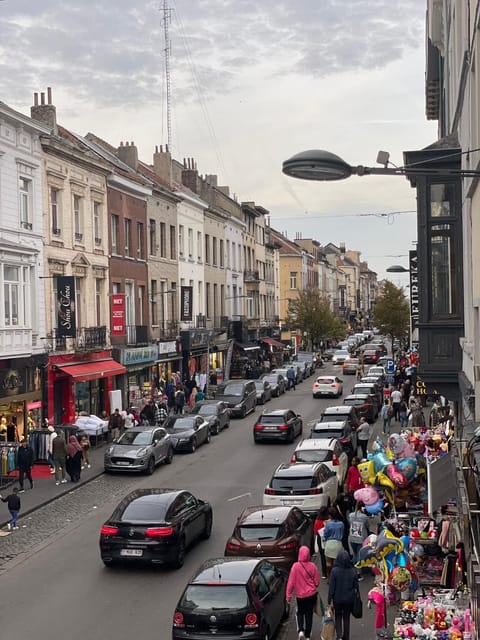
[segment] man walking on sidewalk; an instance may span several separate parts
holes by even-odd
[[[24,438],[21,442],[21,446],[18,450],[17,457],[17,461],[19,473],[19,482],[20,488],[19,493],[24,493],[24,478],[26,477],[29,481],[31,490],[33,487],[33,482],[31,472],[33,464],[33,449],[29,445],[28,441]]]

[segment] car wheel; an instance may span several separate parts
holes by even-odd
[[[247,409],[245,405],[242,409],[241,417],[244,418],[245,418],[247,413]]]
[[[196,451],[197,447],[197,443],[195,438],[193,438],[191,442],[190,449],[190,453],[194,453]]]
[[[177,548],[177,555],[175,559],[172,563],[173,567],[178,569],[182,567],[184,563],[186,554],[186,547],[185,538],[182,536],[179,541]]]
[[[264,631],[263,640],[270,640],[270,633],[268,628]]]
[[[109,568],[113,568],[117,565],[116,564],[114,560],[110,560],[102,559],[103,562],[105,567]]]
[[[165,464],[171,464],[173,459],[174,451],[173,453],[173,448],[169,448],[167,455],[164,460]]]
[[[218,435],[220,432],[220,424],[218,423],[216,423],[213,429],[212,431],[211,429],[211,434],[214,435]]]
[[[230,420],[228,420],[225,424],[224,428],[226,429],[229,428],[230,424]]]
[[[289,444],[290,443],[293,443],[295,439],[295,431],[296,430],[292,429],[290,436],[288,439]]]
[[[207,429],[207,433],[205,441],[206,444],[209,444],[211,440],[211,434],[210,429]]]
[[[265,403],[265,397],[266,396],[262,395],[260,404],[264,405]]]
[[[202,534],[202,538],[205,539],[209,539],[211,535],[212,526],[213,518],[212,520],[212,515],[210,512],[206,517],[205,526]]]
[[[155,469],[155,458],[152,456],[149,460],[147,465],[146,472],[147,475],[151,475],[154,473]]]

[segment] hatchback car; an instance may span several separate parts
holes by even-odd
[[[206,400],[199,403],[195,404],[191,412],[192,415],[198,415],[204,418],[209,424],[211,435],[217,435],[222,429],[230,427],[230,411],[226,404],[222,401],[210,400]]]
[[[100,529],[100,551],[102,560],[107,567],[121,562],[166,563],[178,568],[183,565],[187,549],[198,539],[206,539],[210,537],[213,519],[212,507],[208,502],[196,497],[188,491],[171,489],[153,488],[149,489],[137,489],[126,496],[118,505],[111,516]]]
[[[384,379],[386,375],[386,372],[384,367],[380,365],[376,365],[369,368],[366,374],[368,376],[376,376],[382,379]]]
[[[288,570],[297,559],[299,547],[305,545],[313,551],[313,521],[296,507],[280,506],[253,506],[245,509],[237,520],[233,533],[227,541],[225,549],[225,556],[263,557],[276,566],[280,566]]]
[[[281,375],[277,373],[269,373],[262,376],[262,380],[266,380],[270,385],[273,397],[278,397],[284,393],[285,393],[286,387],[287,386],[285,378]]]
[[[255,444],[262,441],[278,441],[293,442],[297,436],[302,434],[303,430],[303,422],[301,416],[292,410],[286,409],[277,409],[279,410],[265,411],[258,417],[253,428],[253,436]]]
[[[106,472],[120,471],[153,473],[157,465],[163,462],[168,464],[172,462],[175,444],[166,430],[162,427],[139,427],[128,428],[117,440],[107,447],[104,456],[104,468]]]
[[[349,464],[348,456],[339,441],[335,438],[328,437],[324,439],[323,438],[307,439],[302,440],[297,446],[290,461],[292,463],[310,463],[323,462],[332,471],[336,473],[339,487],[343,486]]]
[[[368,394],[374,397],[377,405],[377,409],[379,412],[383,401],[383,388],[376,383],[372,382],[359,382],[352,387],[351,394]]]
[[[340,397],[343,393],[343,381],[336,376],[323,375],[316,378],[316,379],[312,386],[312,390],[313,398],[319,398],[323,396]]]
[[[335,405],[327,407],[322,411],[321,418],[321,422],[338,421],[347,421],[354,432],[357,429],[359,424],[359,417],[354,407],[350,407],[345,405]]]
[[[365,349],[363,352],[363,360],[364,364],[376,364],[380,356],[380,352],[378,349],[374,348],[368,348],[370,349]]]
[[[340,350],[336,350],[332,358],[332,364],[336,364],[337,365],[342,364],[352,356],[348,350],[338,349]]]
[[[333,421],[318,421],[310,423],[310,433],[309,437],[312,439],[328,439],[335,438],[340,444],[343,450],[347,455],[350,462],[357,450],[357,437],[355,432],[351,427],[347,419]]]
[[[185,451],[194,453],[199,445],[210,442],[211,435],[209,422],[202,415],[179,415],[175,416],[168,416],[163,425],[170,435],[175,451]]]
[[[356,409],[360,418],[363,417],[371,424],[375,421],[378,415],[378,406],[377,399],[370,394],[365,394],[352,394],[345,397],[343,401],[346,406],[354,406]]]
[[[349,358],[351,359],[345,361],[342,366],[342,371],[344,375],[356,375],[359,365],[359,359],[354,357]]]
[[[264,489],[263,501],[264,505],[277,505],[296,506],[306,513],[315,514],[322,507],[327,507],[334,503],[338,492],[338,482],[336,473],[331,471],[324,463],[315,463],[311,464],[303,463],[294,464],[284,463],[275,470],[269,483]]]
[[[254,382],[256,390],[256,401],[257,405],[262,405],[271,400],[272,396],[272,391],[270,383],[264,379],[256,380]]]
[[[232,640],[265,640],[274,637],[282,621],[288,619],[289,607],[286,601],[287,572],[265,560],[256,558],[239,559],[230,557],[207,560],[195,573],[187,585],[176,606],[173,617],[172,640],[188,640],[217,637]]]

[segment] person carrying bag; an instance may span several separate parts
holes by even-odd
[[[288,579],[286,591],[286,599],[289,604],[294,593],[295,593],[297,605],[297,611],[296,615],[298,634],[298,640],[310,640],[313,620],[313,614],[317,601],[318,595],[317,593],[320,581],[317,566],[311,561],[310,554],[310,549],[306,546],[301,546],[298,555],[298,561],[293,564]]]
[[[343,640],[350,640],[350,616],[353,612],[353,608],[359,583],[357,573],[352,563],[349,553],[343,549],[338,555],[336,559],[331,573],[328,594],[328,605],[333,603],[335,615],[335,625],[337,637]]]

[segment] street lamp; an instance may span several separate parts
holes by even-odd
[[[386,272],[393,273],[409,273],[410,271],[411,270],[401,265],[392,265],[386,269]]]

